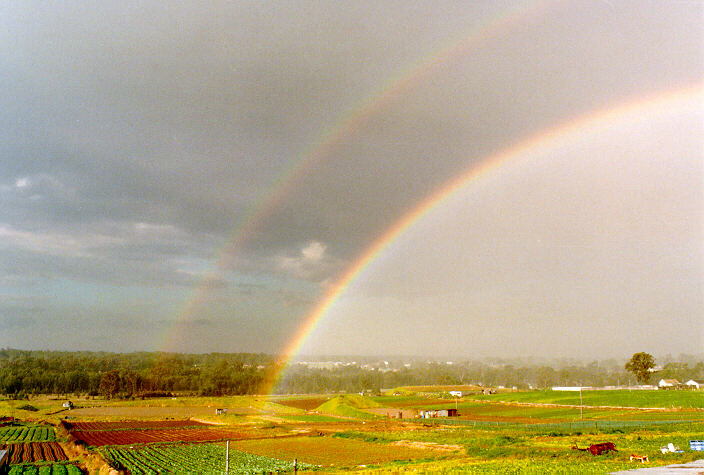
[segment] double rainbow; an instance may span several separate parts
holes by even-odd
[[[187,336],[188,326],[209,295],[213,283],[218,281],[223,273],[230,269],[242,246],[250,241],[262,225],[310,173],[314,170],[315,166],[331,155],[346,139],[396,99],[403,96],[446,64],[470,52],[492,38],[505,34],[520,25],[525,24],[557,0],[539,0],[506,10],[471,29],[459,37],[449,41],[421,59],[396,76],[389,79],[362,103],[350,109],[336,121],[334,126],[323,132],[320,139],[311,143],[293,162],[293,166],[283,172],[277,181],[264,192],[250,212],[241,218],[225,245],[220,251],[214,268],[203,277],[200,284],[184,305],[160,347],[164,351],[177,351],[180,344]]]
[[[651,97],[641,98],[589,113],[545,130],[527,138],[493,155],[485,157],[431,194],[418,205],[400,218],[362,252],[345,271],[308,315],[298,330],[280,354],[276,372],[267,379],[261,393],[270,394],[285,374],[286,363],[293,357],[326,314],[353,281],[389,246],[417,222],[451,196],[483,177],[505,166],[519,162],[523,159],[553,150],[564,144],[617,124],[633,122],[694,105],[704,111],[704,84],[698,84],[694,86],[658,94]]]

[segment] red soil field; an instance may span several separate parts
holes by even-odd
[[[225,429],[174,429],[130,430],[92,431],[79,431],[71,432],[72,436],[90,446],[119,445],[125,445],[162,442],[198,442],[242,439],[247,436],[243,433]]]
[[[7,449],[9,453],[10,464],[14,464],[43,461],[57,461],[68,460],[68,458],[60,445],[56,442],[31,442],[29,443],[17,443],[4,445],[0,444],[0,449]]]
[[[201,422],[190,420],[163,420],[161,421],[127,421],[109,422],[105,421],[95,422],[74,422],[68,423],[64,422],[64,424],[69,431],[103,431],[129,429],[163,429],[172,428],[195,427],[211,427],[212,425]]]

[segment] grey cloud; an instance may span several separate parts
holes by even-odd
[[[21,329],[28,328],[33,326],[37,323],[35,319],[31,317],[13,316],[6,316],[4,315],[0,317],[0,329],[5,330]]]
[[[155,293],[201,287],[211,298],[201,311],[235,323],[270,319],[260,327],[248,322],[250,332],[271,328],[270,321],[282,320],[279,331],[295,326],[301,311],[395,220],[453,177],[482,159],[541,130],[611,104],[691,84],[704,76],[700,3],[612,2],[573,4],[549,3],[519,22],[482,29],[529,3],[377,2],[316,3],[287,1],[196,4],[106,2],[64,5],[25,2],[0,6],[0,111],[0,258],[0,286],[26,285],[49,292],[53,282],[67,279],[87,285],[146,288]],[[326,244],[324,259],[314,262],[303,260],[300,251],[313,240]],[[317,150],[321,158],[292,183],[287,181],[297,164]],[[154,304],[149,318],[156,319],[178,307],[173,296],[168,305]],[[440,62],[441,54],[477,32],[479,37]],[[291,190],[265,211],[261,205],[288,184]],[[93,311],[81,296],[75,304]],[[355,125],[340,136],[347,119]]]

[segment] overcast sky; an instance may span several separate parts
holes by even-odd
[[[529,159],[511,161],[468,184],[417,222],[373,261],[338,298],[301,350],[308,353],[611,357],[646,351],[656,354],[700,353],[704,345],[704,109],[701,98],[648,108],[648,98],[703,85],[704,77],[704,4],[698,1],[638,2],[394,2],[167,2],[5,2],[0,12],[0,347],[121,351],[162,350],[185,352],[279,352],[333,285],[387,229],[447,183],[489,157],[559,125],[625,104],[640,102],[642,113],[599,122]]]

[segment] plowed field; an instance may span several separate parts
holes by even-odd
[[[90,446],[119,445],[125,445],[162,442],[197,442],[231,440],[237,440],[245,437],[245,433],[224,429],[178,429],[127,430],[97,431],[76,431],[71,433],[75,438]]]
[[[68,460],[68,458],[60,445],[55,442],[32,442],[30,443],[19,443],[3,445],[0,444],[0,449],[7,449],[9,453],[10,464],[16,464],[41,461],[57,461]]]
[[[67,429],[71,431],[105,431],[114,430],[137,429],[163,429],[174,428],[197,427],[211,427],[211,425],[201,422],[190,420],[164,420],[162,421],[127,421],[109,422],[105,421],[97,422],[78,422],[66,423]]]

